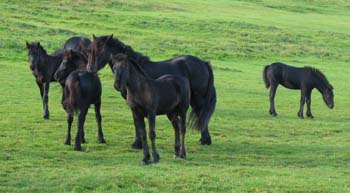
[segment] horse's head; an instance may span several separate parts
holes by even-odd
[[[40,42],[35,42],[28,44],[30,43],[26,42],[26,46],[28,50],[28,54],[29,60],[30,68],[32,71],[37,70],[41,71],[40,70],[43,66],[44,56],[47,55],[46,51],[40,44]]]
[[[63,54],[63,59],[59,67],[55,73],[54,76],[55,79],[60,82],[64,82],[64,80],[68,77],[71,72],[79,68],[82,62],[83,63],[87,61],[81,56],[83,55],[78,52],[79,51],[65,50]]]
[[[97,71],[98,67],[103,65],[109,62],[110,60],[110,56],[114,51],[111,45],[111,41],[113,41],[113,34],[109,36],[103,36],[97,37],[93,34],[93,41],[90,46],[88,50],[87,48],[88,62],[87,69],[90,71]]]
[[[327,106],[331,109],[333,109],[334,105],[334,102],[333,87],[330,85],[328,86],[324,89],[322,93],[323,99]]]
[[[126,87],[126,83],[129,78],[130,74],[129,67],[129,63],[128,58],[126,55],[122,54],[116,54],[118,55],[114,55],[110,58],[112,58],[113,69],[115,78],[114,86],[116,90],[120,91],[124,91]]]

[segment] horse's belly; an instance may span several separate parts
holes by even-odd
[[[291,89],[300,89],[300,86],[298,84],[291,82],[288,81],[281,83],[284,87]]]

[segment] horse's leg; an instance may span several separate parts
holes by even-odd
[[[73,115],[72,113],[68,113],[67,111],[67,120],[68,126],[66,138],[65,144],[68,145],[72,144],[71,143],[71,127],[73,120]]]
[[[305,91],[302,89],[301,88],[301,93],[300,104],[300,108],[298,112],[298,117],[302,119],[304,118],[303,116],[303,112],[305,101],[305,97],[306,99],[305,95]]]
[[[180,148],[180,152],[179,154],[180,158],[181,158],[185,159],[186,157],[185,142],[186,126],[186,112],[182,112],[184,113],[181,113],[180,118],[180,144],[181,144]]]
[[[178,157],[179,155],[180,146],[180,142],[179,125],[179,121],[176,115],[177,114],[167,114],[168,118],[171,122],[173,126],[175,134],[174,150],[175,150],[174,158]]]
[[[150,158],[150,156],[147,141],[147,136],[146,132],[145,127],[144,117],[133,110],[132,114],[133,114],[134,123],[135,127],[138,131],[139,132],[142,143],[142,145],[144,152],[144,157],[141,162],[144,165],[148,163]]]
[[[274,115],[274,117],[278,115],[276,112],[275,107],[275,101],[274,103],[275,95],[277,90],[278,84],[272,83],[274,84],[271,84],[269,96],[270,104],[270,108],[269,112],[273,117]]]
[[[78,121],[78,129],[77,134],[75,140],[75,145],[74,150],[78,151],[82,151],[81,144],[81,142],[83,138],[84,125],[87,112],[88,112],[88,107],[87,107],[80,109],[80,111]]]
[[[49,98],[48,100],[49,84],[50,84],[49,82],[45,82],[44,84],[43,82],[43,96],[44,110],[44,114],[43,118],[48,120],[49,118],[49,111],[48,102]]]
[[[140,149],[144,148],[142,146],[142,142],[140,134],[138,129],[135,125],[135,139],[132,145],[130,146],[134,149]]]
[[[102,118],[100,112],[101,103],[100,102],[96,102],[98,103],[95,103],[95,113],[96,119],[98,126],[98,141],[101,143],[106,143],[106,141],[105,141],[102,129],[102,125],[101,124]]]
[[[307,117],[312,119],[313,118],[314,118],[311,112],[311,96],[312,90],[308,91],[306,93],[306,98],[307,110],[307,114],[306,112]]]
[[[155,129],[155,120],[156,118],[155,113],[151,113],[148,115],[149,125],[149,136],[151,141],[152,149],[153,163],[158,163],[160,158],[158,153],[156,149],[155,140],[156,136]]]
[[[200,110],[200,108],[204,108],[203,107],[204,100],[203,97],[199,95],[194,95],[196,94],[192,93],[191,101],[191,105],[194,112],[196,117],[198,117]],[[201,145],[211,145],[212,141],[211,142],[211,137],[209,131],[208,126],[207,124],[204,128],[200,128],[201,130],[201,137],[199,141],[200,141]]]
[[[64,89],[65,85],[60,83],[60,84],[62,88],[62,94],[61,103],[63,106],[63,103],[65,99],[65,93]]]

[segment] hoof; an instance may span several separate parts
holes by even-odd
[[[148,165],[148,161],[146,160],[141,160],[141,165]]]
[[[152,163],[155,164],[157,164],[159,162],[160,158],[159,154],[158,153],[154,155],[153,154],[153,159]]]
[[[86,141],[84,137],[81,141],[81,143],[86,143]]]
[[[49,120],[49,115],[44,115],[43,118],[45,120]]]
[[[303,114],[302,115],[299,111],[298,116],[300,119],[304,119]]]
[[[76,146],[74,148],[75,151],[82,151],[82,147]]]
[[[306,116],[310,119],[313,119],[315,117],[312,115],[308,115]]]
[[[138,140],[135,140],[135,141],[131,146],[132,149],[142,149],[142,142]]]
[[[69,141],[67,141],[63,144],[67,145],[71,145],[71,142]]]
[[[210,135],[204,137],[203,135],[201,138],[199,141],[200,141],[201,145],[211,145],[212,143]]]
[[[99,143],[104,144],[106,143],[105,139],[101,138],[103,139],[99,139]]]

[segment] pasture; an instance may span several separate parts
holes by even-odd
[[[350,2],[343,0],[288,0],[284,1],[268,0],[233,1],[229,0],[207,1],[192,0],[186,1],[173,0],[113,1],[79,1],[42,2],[0,1],[0,192],[350,192],[350,91],[349,87],[350,61]],[[102,124],[107,144],[99,144],[96,137],[97,133],[94,112],[91,108],[86,118],[85,131],[87,143],[83,145],[84,152],[73,151],[73,147],[64,144],[67,125],[65,113],[60,104],[61,88],[58,83],[51,84],[49,96],[50,120],[42,120],[42,104],[37,86],[29,68],[25,41],[39,41],[49,53],[63,46],[64,41],[72,36],[80,35],[92,38],[92,34],[101,35],[111,34],[155,61],[164,60],[177,55],[192,54],[210,62],[213,66],[218,105],[209,125],[213,144],[209,146],[199,145],[200,132],[188,129],[186,137],[187,160],[173,159],[174,133],[171,124],[165,116],[157,117],[156,129],[157,137],[156,141],[160,159],[159,164],[143,166],[139,163],[143,151],[129,148],[134,138],[134,128],[131,112],[122,97],[113,87],[113,75],[108,66],[99,72],[102,85]],[[262,80],[262,66],[278,61],[297,66],[312,66],[321,70],[334,87],[335,105],[333,111],[326,107],[319,92],[315,89],[312,95],[312,107],[314,119],[298,119],[300,92],[279,87],[276,96],[276,110],[279,115],[276,119],[269,115],[268,91]],[[75,137],[76,117],[71,131]]]

